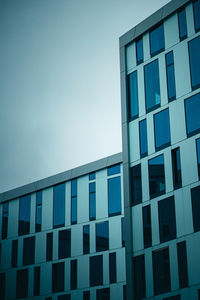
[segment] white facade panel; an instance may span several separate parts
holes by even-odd
[[[84,256],[79,257],[78,264],[78,288],[83,289],[81,288],[89,287],[90,285],[90,281],[89,283],[90,278],[89,269],[89,257],[88,255],[84,255]]]
[[[187,27],[188,37],[189,37],[195,34],[194,22],[193,13],[193,6],[191,2],[190,4],[186,6],[186,13]]]
[[[133,239],[133,251],[135,252],[141,250],[143,247],[143,233],[142,216],[142,212],[140,204],[139,206],[137,205],[132,208],[132,221]]]
[[[32,193],[34,194],[31,194],[31,201],[30,216],[30,233],[35,233],[35,226],[36,210],[36,193]]]
[[[41,264],[40,273],[41,282],[40,287],[40,291],[41,295],[50,294],[51,294],[52,280],[52,264],[50,263],[43,263],[45,264]]]
[[[182,100],[180,101],[174,101],[169,105],[170,123],[171,141],[172,145],[173,145],[185,139],[186,137],[185,115],[184,104]]]
[[[200,234],[199,232],[195,234],[192,234],[194,235],[188,237],[187,244],[188,265],[188,270],[189,284],[192,285],[199,284],[200,265],[200,257],[199,253],[200,245]]]
[[[35,237],[35,261],[36,265],[38,263],[44,262],[46,259],[46,233],[42,232],[40,233],[38,233]]]
[[[170,266],[170,270],[171,286],[171,290],[174,291],[178,289],[179,289],[179,284],[178,271],[178,267],[177,250],[176,243],[172,242],[171,244],[170,242],[169,254]]]
[[[149,33],[145,33],[143,36],[143,45],[144,57],[144,61],[149,60],[150,58],[150,48],[149,37]]]
[[[129,123],[129,137],[130,155],[130,163],[135,161],[139,159],[140,159],[139,139],[139,132],[138,121],[133,121]]]
[[[71,256],[75,256],[82,255],[83,251],[83,235],[82,226],[80,225],[73,225],[71,229]]]
[[[85,222],[89,220],[89,187],[88,176],[83,176],[78,179],[78,217],[78,223],[80,223]]]
[[[45,189],[42,193],[42,229],[43,231],[47,230],[52,229],[53,225],[53,188],[47,188],[49,189]]]
[[[8,227],[8,238],[13,238],[18,236],[18,224],[19,206],[19,201],[17,198],[16,200],[10,201],[9,204],[9,210]]]
[[[121,216],[116,216],[118,217],[113,217],[109,219],[109,248],[111,249],[120,248],[121,246]]]
[[[98,172],[97,171],[96,178],[96,219],[99,219],[104,218],[108,216],[108,200],[107,181],[107,169],[106,171],[105,169]]]
[[[131,43],[130,45],[126,47],[126,59],[127,67],[127,71],[129,74],[136,65],[136,56],[135,43]]]
[[[182,142],[181,156],[182,176],[182,182],[183,186],[190,184],[197,181],[198,179],[197,165],[196,156],[196,152],[195,141],[191,139],[187,139]]]
[[[173,14],[173,15],[166,20],[165,19],[164,25],[165,43],[165,48],[167,49],[173,46],[179,42],[179,34],[178,23],[178,19],[177,14]]]

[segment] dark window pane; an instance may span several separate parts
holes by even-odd
[[[64,262],[60,262],[62,263],[58,263],[52,264],[52,293],[54,293],[64,291]]]
[[[200,138],[196,140],[196,144],[197,154],[197,161],[198,171],[199,179],[200,177]]]
[[[19,221],[18,234],[21,235],[29,234],[30,230],[30,204],[31,198],[30,194],[19,199]]]
[[[187,241],[182,241],[184,242],[179,242],[177,245],[177,249],[178,263],[179,281],[179,285],[181,289],[187,287],[188,285],[188,274],[187,259],[186,242]]]
[[[5,288],[6,278],[6,274],[4,273],[0,273],[0,299],[5,300]]]
[[[28,269],[23,269],[21,270],[17,270],[16,287],[16,297],[17,299],[21,298],[25,298],[28,297]]]
[[[126,294],[127,295],[126,289],[126,285],[123,285],[123,300],[127,300]]]
[[[46,237],[46,261],[50,261],[52,260],[53,246],[53,233],[48,233]]]
[[[152,198],[156,197],[165,193],[165,181],[164,162],[164,156],[163,154],[149,160],[149,181],[150,197]]]
[[[75,179],[71,181],[71,224],[76,224],[77,222],[77,179]]]
[[[182,187],[182,181],[181,170],[180,153],[180,148],[177,148],[172,150],[172,163],[173,177],[174,189],[176,189]]]
[[[200,30],[200,0],[197,0],[193,2],[194,19],[195,27],[196,32]]]
[[[39,267],[35,267],[34,270],[34,296],[39,296],[40,294],[40,267],[38,266]]]
[[[156,151],[157,151],[165,147],[170,145],[171,141],[170,131],[169,114],[169,109],[166,109],[154,115],[154,121],[155,139],[155,145]]]
[[[190,136],[191,136],[199,132],[200,130],[200,117],[199,119],[200,111],[200,94],[197,94],[185,100],[185,105],[186,121],[187,135]]]
[[[144,67],[145,85],[145,89],[146,107],[146,111],[148,112],[160,106],[160,88],[159,75],[159,71],[158,60],[156,60],[148,64]]]
[[[42,191],[40,191],[36,193],[36,217],[35,230],[36,232],[40,232],[41,231],[42,217]]]
[[[27,238],[24,238],[23,243],[23,265],[26,266],[24,265],[29,265],[34,264],[35,260],[35,236]]]
[[[138,165],[131,167],[130,171],[131,187],[131,205],[135,205],[141,203],[142,201],[142,189],[141,172],[141,166],[139,163]]]
[[[3,203],[3,209],[2,224],[2,239],[6,239],[7,238],[8,224],[8,210],[9,206],[7,205],[9,205],[7,201],[6,203]]]
[[[71,231],[70,229],[66,229],[66,230],[59,231],[59,259],[61,259],[66,258],[71,256]]]
[[[175,213],[174,196],[167,198],[158,202],[159,221],[160,237],[160,242],[162,243],[173,239],[176,238],[176,224]]]
[[[103,256],[101,255],[96,256],[90,257],[90,284],[91,288],[93,286],[102,285],[103,283]]]
[[[12,243],[12,259],[11,264],[12,268],[17,267],[18,250],[18,240],[13,240]]]
[[[96,184],[97,183],[93,182],[89,184],[89,214],[90,220],[95,220],[96,218]]]
[[[97,223],[96,226],[96,252],[104,251],[109,249],[109,230],[108,221],[103,221],[105,222]]]
[[[96,292],[96,300],[110,300],[110,289],[108,288],[104,288],[102,289],[97,289]]]
[[[71,181],[71,193],[72,197],[77,196],[77,179],[75,179]]]
[[[188,43],[189,47],[190,68],[191,77],[191,81],[192,89],[194,89],[199,88],[200,84],[200,71],[199,67],[200,63],[200,50],[199,52],[200,46],[200,37],[198,37],[192,40]]]
[[[152,252],[153,256],[153,266],[154,286],[154,294],[157,295],[162,293],[169,292],[171,289],[170,273],[169,254],[169,249],[167,248],[165,248],[160,250]]]
[[[174,62],[174,60],[173,51],[171,51],[165,55],[166,63],[167,82],[168,92],[168,97],[169,101],[171,101],[175,99],[176,97],[175,79]]]
[[[146,293],[145,274],[145,264],[144,255],[141,255],[133,257],[133,267],[134,285],[134,298],[135,300],[139,300],[146,297]]]
[[[142,210],[143,214],[143,230],[144,244],[144,248],[150,247],[152,244],[152,240],[151,223],[151,216],[150,205],[146,205],[148,206],[144,206]]]
[[[116,283],[117,278],[116,277],[117,272],[116,267],[116,253],[109,253],[109,275],[110,283]]]
[[[90,251],[90,226],[88,225],[84,225],[83,228],[83,254],[88,254]]]
[[[83,294],[83,300],[90,300],[90,291],[84,291]]]
[[[181,41],[186,38],[187,38],[187,30],[186,15],[185,8],[183,9],[182,10],[178,12],[178,17],[179,33],[179,37]]]
[[[48,300],[52,300],[52,297],[47,297],[44,299]]]
[[[89,180],[95,180],[96,176],[96,173],[94,172],[92,173],[90,173],[89,176]]]
[[[121,222],[122,234],[122,247],[125,247],[125,237],[124,224],[124,218],[125,217],[121,218]]]
[[[143,62],[143,39],[141,38],[137,40],[136,43],[136,52],[137,64],[139,64]]]
[[[140,143],[140,153],[141,157],[142,157],[146,156],[148,152],[147,135],[147,128],[146,119],[145,119],[139,122],[139,127]]]
[[[127,76],[128,84],[128,103],[129,115],[129,119],[131,120],[137,117],[138,117],[138,88],[137,75],[137,71],[135,71]]]
[[[192,209],[193,217],[193,221],[194,231],[200,231],[200,186],[198,186],[192,189],[191,190]]]
[[[165,49],[164,31],[164,27],[162,23],[161,25],[153,30],[149,33],[150,37],[150,48],[151,56],[153,56],[157,54]]]
[[[65,184],[63,183],[64,184],[60,184],[53,187],[53,228],[56,228],[61,227],[65,225]]]
[[[162,299],[164,300],[181,300],[180,295],[175,295],[177,296],[173,296]]]
[[[58,300],[70,300],[71,299],[71,295],[69,294],[64,294],[66,295],[62,295],[58,296]]]
[[[120,164],[117,164],[113,166],[107,168],[107,175],[109,176],[114,175],[120,173]]]
[[[77,289],[77,260],[75,259],[76,260],[71,260],[71,290],[73,290]]]
[[[112,216],[116,215],[121,214],[121,177],[116,177],[108,179],[108,210],[109,216]]]

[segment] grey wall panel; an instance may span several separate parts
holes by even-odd
[[[117,261],[117,282],[125,282],[126,280],[126,274],[125,263],[126,265],[125,258],[125,248],[122,248],[117,251],[116,259]]]
[[[193,139],[187,139],[182,142],[181,156],[182,176],[182,182],[183,186],[190,184],[198,180],[197,164],[196,159],[196,153],[195,140]]]
[[[173,46],[179,42],[179,35],[178,22],[178,18],[176,13],[165,20],[164,25],[165,43],[165,48],[167,49]]]
[[[73,225],[71,228],[71,256],[77,256],[82,254],[83,252],[83,241],[82,226],[80,225]]]
[[[136,66],[136,49],[135,42],[134,42],[130,44],[126,47],[126,69],[127,73],[133,72],[132,71]],[[123,48],[125,47],[121,48],[121,49],[125,49]],[[124,71],[126,70],[122,70],[120,71]]]
[[[6,274],[6,300],[11,300],[16,299],[16,270],[10,269]]]
[[[152,248],[151,250],[150,248],[145,251],[145,259],[146,275],[146,293],[147,297],[150,297],[154,295],[153,280],[153,272],[152,255]]]
[[[193,13],[193,6],[191,2],[190,4],[186,6],[186,13],[187,25],[188,37],[189,37],[195,34],[194,22]]]
[[[42,193],[43,200],[42,201],[42,230],[47,230],[52,229],[53,225],[53,188],[47,188],[49,189],[45,189]]]
[[[143,45],[144,61],[151,59],[150,58],[150,47],[149,38],[149,34],[148,32],[144,34],[143,37]]]
[[[19,207],[19,200],[17,199],[14,200],[9,202],[9,210],[8,227],[8,238],[12,238],[18,236],[18,225]]]
[[[107,181],[107,169],[99,171],[96,175],[96,218],[99,219],[104,218],[108,216],[108,200]]]
[[[31,194],[31,202],[30,217],[30,233],[35,233],[35,225],[36,209],[36,193],[32,193],[34,194]]]
[[[42,233],[38,233],[35,237],[35,261],[36,265],[38,263],[44,262],[46,259],[46,232],[40,232]]]
[[[192,285],[199,284],[200,265],[200,257],[199,253],[200,245],[200,232],[188,237],[187,249],[188,259],[188,271],[189,285]]]
[[[71,260],[67,259],[65,261],[65,278],[64,287],[65,291],[70,291],[70,261]]]
[[[177,247],[176,242],[175,244],[174,241],[170,243],[169,257],[170,263],[170,268],[171,286],[171,290],[174,291],[178,289],[179,289],[179,285],[178,268],[177,251]]]
[[[171,141],[172,145],[177,143],[185,139],[186,137],[186,132],[185,117],[184,104],[181,97],[181,99],[180,100],[172,102],[169,106],[170,120]]]
[[[109,247],[110,249],[121,248],[121,216],[117,216],[109,219]]]
[[[41,295],[50,294],[51,294],[52,280],[52,264],[50,263],[45,263],[41,265],[40,274],[41,281],[40,290]]]
[[[173,191],[173,182],[172,167],[172,163],[171,150],[170,152],[168,148],[165,152],[164,150],[164,161],[165,177],[166,193],[168,193],[172,191]]]
[[[103,255],[103,283],[104,285],[109,284],[109,254],[108,252],[104,252]]]
[[[142,216],[142,209],[141,205],[137,205],[132,208],[132,215],[133,239],[133,251],[135,252],[140,250],[143,249],[143,233]]]
[[[79,257],[78,264],[78,286],[80,289],[84,288],[89,287],[90,284],[89,279],[89,257],[88,255],[84,255],[84,256]]]
[[[82,177],[78,179],[78,217],[78,221],[79,223],[86,222],[89,220],[89,185],[88,176],[82,176]]]

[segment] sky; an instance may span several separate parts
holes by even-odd
[[[121,133],[120,82],[119,55],[119,37],[164,5],[170,0],[44,0],[0,0],[0,193],[96,160],[122,151]]]

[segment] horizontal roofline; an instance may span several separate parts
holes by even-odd
[[[31,183],[2,193],[0,193],[0,203],[10,200],[18,198],[24,195],[32,193],[38,191],[42,189],[48,188],[60,183],[71,180],[78,177],[106,168],[115,164],[122,163],[122,152],[115,154],[95,161],[63,172],[57,174]]]

